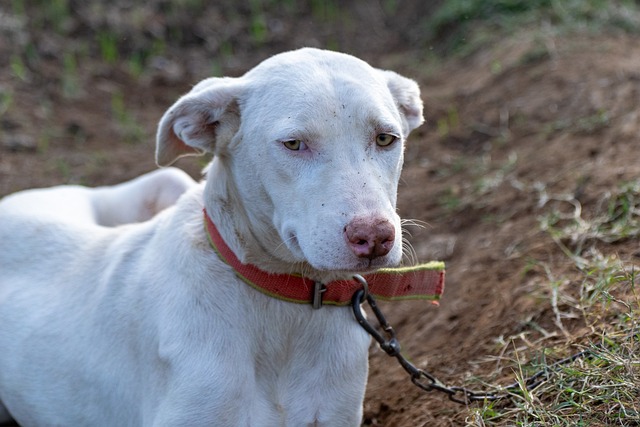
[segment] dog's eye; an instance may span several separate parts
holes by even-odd
[[[390,145],[394,143],[397,139],[397,137],[393,135],[384,133],[383,133],[376,135],[376,143],[378,146],[385,147]]]
[[[293,140],[289,140],[283,141],[283,145],[288,149],[290,150],[297,151],[306,149],[306,146],[303,141],[299,140],[300,139],[297,139]]]

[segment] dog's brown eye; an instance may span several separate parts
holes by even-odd
[[[296,139],[295,140],[291,140],[283,141],[283,145],[288,149],[290,150],[297,151],[305,148],[305,144],[300,140]]]
[[[383,133],[376,135],[376,143],[378,146],[385,147],[390,145],[396,141],[397,139],[398,138],[390,134]]]

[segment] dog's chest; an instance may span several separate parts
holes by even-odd
[[[325,307],[316,311],[308,307],[284,303],[288,306],[265,317],[259,325],[252,347],[254,380],[254,393],[259,404],[277,420],[279,425],[340,425],[346,420],[359,418],[359,410],[366,384],[369,337],[358,325],[348,307]]]

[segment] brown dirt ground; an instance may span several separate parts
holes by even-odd
[[[472,377],[502,383],[512,382],[508,368],[500,378],[493,378],[499,356],[506,346],[499,341],[521,343],[536,336],[527,325],[535,322],[553,335],[560,333],[551,318],[548,278],[541,264],[571,275],[573,267],[539,226],[539,217],[549,211],[551,203],[541,205],[542,195],[569,195],[580,201],[586,213],[621,183],[640,178],[638,143],[640,132],[640,46],[636,38],[619,34],[559,37],[525,33],[480,49],[473,55],[430,64],[420,49],[399,50],[391,56],[356,46],[350,48],[377,66],[393,68],[420,81],[428,122],[410,138],[398,203],[402,216],[427,222],[425,229],[412,228],[412,243],[420,259],[438,258],[447,261],[447,291],[438,309],[418,303],[381,304],[412,361],[452,385]],[[11,94],[10,108],[0,112],[0,197],[21,189],[67,183],[98,185],[117,183],[153,169],[153,135],[156,122],[167,107],[203,75],[180,68],[190,58],[170,57],[178,72],[167,65],[134,78],[119,64],[105,64],[98,58],[83,60],[75,77],[77,89],[73,95],[64,95],[61,61],[50,58],[28,67],[25,78],[17,78],[9,65],[14,46],[6,39],[0,39],[0,93]],[[365,425],[404,426],[438,426],[463,425],[470,412],[438,394],[426,394],[413,386],[398,366],[381,351],[372,347],[370,378],[365,404]],[[638,241],[628,241],[600,248],[625,260],[640,257]],[[253,57],[247,55],[222,67],[223,71],[238,74],[272,52],[265,48]],[[134,125],[120,120],[113,100],[122,96],[127,113],[133,117]],[[202,163],[190,158],[178,164],[197,177]],[[55,36],[47,44],[52,51],[65,50]],[[578,331],[579,322],[564,325]],[[143,134],[144,143],[131,135]],[[295,46],[284,44],[274,50]]]
[[[499,356],[504,348],[497,343],[498,337],[518,337],[532,321],[557,334],[550,314],[549,281],[540,265],[547,265],[570,276],[574,267],[540,227],[538,218],[549,210],[549,203],[541,207],[541,187],[552,197],[570,196],[580,202],[585,212],[592,210],[607,192],[640,176],[640,163],[637,152],[640,129],[640,50],[636,39],[624,37],[582,37],[554,40],[555,49],[531,61],[530,39],[505,41],[464,60],[451,61],[422,83],[429,123],[409,145],[403,185],[400,192],[400,209],[405,217],[423,219],[430,225],[411,238],[421,257],[439,257],[447,262],[447,291],[438,310],[409,304],[405,307],[385,306],[403,339],[406,352],[447,383],[460,383],[465,377],[476,376],[488,381],[497,364],[486,359]],[[372,425],[462,425],[469,413],[439,396],[426,396],[409,383],[383,352],[372,351],[371,376],[366,403],[367,415]],[[600,249],[629,261],[640,256],[636,239]],[[443,137],[433,124],[448,115],[453,105],[458,110],[459,126]],[[491,64],[500,61],[501,72],[491,72]],[[514,378],[497,378],[498,383],[507,384]],[[457,206],[449,207],[455,195]],[[532,260],[538,265],[530,270]]]

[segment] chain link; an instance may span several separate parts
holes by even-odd
[[[389,324],[378,306],[373,296],[366,291],[366,284],[362,289],[356,291],[352,299],[352,307],[354,315],[359,324],[369,333],[387,355],[394,357],[406,372],[410,375],[412,383],[421,389],[428,392],[435,391],[445,394],[451,401],[465,405],[479,401],[494,401],[502,399],[508,396],[508,392],[520,390],[523,386],[529,391],[535,388],[548,378],[551,373],[558,367],[569,363],[579,358],[587,356],[591,351],[585,350],[557,362],[527,378],[522,382],[517,381],[501,388],[505,393],[480,392],[457,386],[447,386],[430,373],[418,368],[406,359],[401,353],[401,347],[394,330]],[[366,302],[369,306],[378,321],[379,327],[385,335],[381,334],[378,329],[368,322],[362,310],[361,305]],[[362,278],[358,276],[361,283]]]

